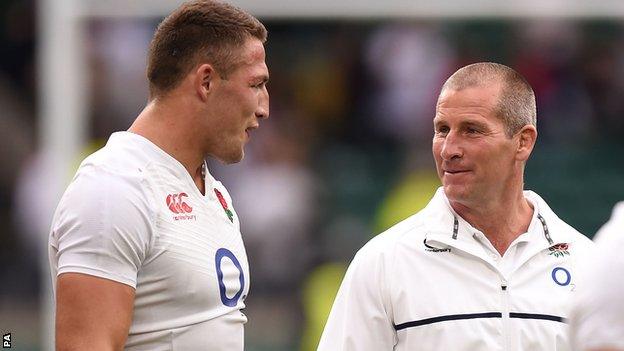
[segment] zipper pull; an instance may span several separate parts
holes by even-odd
[[[504,291],[508,290],[507,289],[508,284],[506,280],[503,279],[501,283],[501,289]]]

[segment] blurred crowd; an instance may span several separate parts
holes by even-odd
[[[247,350],[314,350],[328,311],[347,263],[366,240],[423,207],[438,185],[431,155],[432,122],[437,94],[445,78],[462,65],[479,61],[496,61],[518,69],[535,89],[538,105],[538,150],[528,164],[526,187],[540,192],[564,219],[590,237],[607,218],[614,203],[624,195],[624,25],[614,21],[505,20],[289,21],[268,20],[267,62],[270,70],[271,117],[253,134],[243,163],[226,167],[212,161],[210,171],[228,187],[240,218],[251,267],[252,286],[248,304]],[[46,190],[45,151],[36,147],[39,139],[35,58],[36,33],[33,1],[4,0],[0,4],[0,154],[3,163],[0,169],[0,317],[2,331],[36,319],[40,292],[39,264],[48,260],[37,249],[48,235],[45,223],[36,223],[43,210],[38,201]],[[90,67],[89,145],[85,145],[85,153],[102,145],[111,132],[126,129],[146,102],[145,57],[148,43],[159,19],[109,19],[90,20],[84,48]],[[32,349],[37,349],[37,325],[31,335]]]

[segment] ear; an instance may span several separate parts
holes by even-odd
[[[212,65],[205,63],[198,66],[195,71],[194,86],[195,90],[202,101],[206,101],[209,95],[214,91],[214,87],[215,83],[219,76]]]
[[[537,131],[534,125],[527,125],[522,128],[518,134],[519,138],[517,153],[517,158],[523,161],[527,161],[535,145],[537,137]]]

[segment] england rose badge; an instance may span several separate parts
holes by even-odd
[[[232,223],[233,221],[233,214],[231,210],[229,208],[227,203],[222,194],[218,189],[214,188],[214,191],[227,216],[230,220]]]

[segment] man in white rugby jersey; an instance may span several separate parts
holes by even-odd
[[[226,163],[240,162],[244,154],[243,148],[253,130],[269,115],[268,76],[264,49],[267,33],[265,27],[255,18],[238,8],[211,0],[185,2],[159,24],[150,45],[147,72],[150,90],[149,102],[127,131],[114,133],[103,148],[84,160],[61,200],[52,223],[49,252],[56,297],[56,347],[61,350],[243,350],[243,325],[247,319],[241,311],[249,288],[249,269],[240,231],[240,224],[228,192],[206,169],[205,158],[211,157]]]
[[[453,74],[442,87],[436,107],[432,151],[442,185],[425,209],[371,240],[355,256],[341,285],[319,345],[320,351],[396,351],[419,350],[488,351],[569,350],[566,319],[569,307],[567,301],[576,286],[577,262],[591,246],[590,240],[559,219],[542,198],[532,191],[524,191],[524,168],[537,139],[535,97],[532,89],[522,76],[509,67],[493,63],[476,63],[462,68]]]
[[[602,227],[596,235],[596,249],[584,270],[583,278],[585,282],[575,298],[570,324],[572,342],[575,351],[624,351],[624,254],[624,201],[615,206],[611,219]]]

